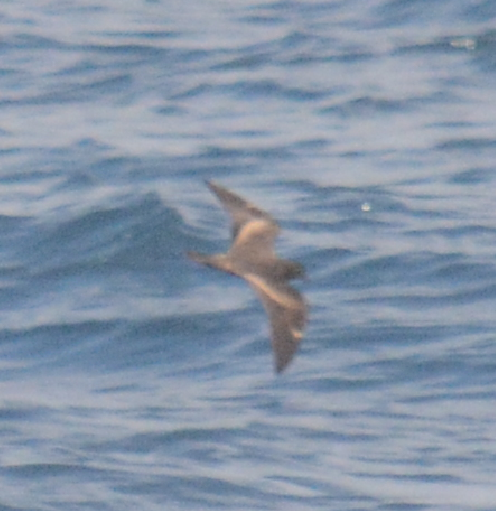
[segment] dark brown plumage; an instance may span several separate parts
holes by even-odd
[[[245,279],[254,290],[263,303],[272,327],[272,343],[276,372],[281,373],[290,362],[301,340],[307,314],[306,306],[301,294],[286,282],[291,279],[304,276],[304,269],[301,264],[291,261],[277,258],[274,249],[274,241],[280,229],[274,219],[267,213],[225,188],[209,180],[207,184],[212,192],[216,195],[231,217],[232,221],[232,245],[226,254],[205,255],[195,252],[188,252],[188,257],[197,262],[229,273]]]

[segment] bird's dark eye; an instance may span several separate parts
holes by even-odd
[[[282,270],[283,278],[290,279],[302,277],[305,275],[305,271],[303,265],[299,263],[291,261],[285,261]]]

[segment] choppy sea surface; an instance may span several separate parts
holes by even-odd
[[[105,0],[2,0],[0,10],[0,511],[262,510],[417,511],[495,511],[496,500],[496,2],[484,0],[175,1]],[[244,282],[195,265],[184,257],[185,250],[224,251],[229,243],[228,220],[204,184],[212,178],[272,213],[283,227],[277,253],[305,264],[309,278],[296,284],[310,303],[310,320],[299,352],[285,374],[274,376],[268,326],[262,306]]]

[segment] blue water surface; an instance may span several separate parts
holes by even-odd
[[[0,511],[256,510],[423,511],[496,510],[496,207],[496,2],[481,0],[211,1],[3,0],[0,11]],[[274,376],[267,319],[261,305],[243,281],[199,267],[183,257],[186,250],[224,251],[229,243],[228,219],[204,184],[205,179],[214,179],[272,213],[283,227],[277,253],[305,264],[309,278],[296,284],[310,303],[310,320],[299,352],[285,374]]]

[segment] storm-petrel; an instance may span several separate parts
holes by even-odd
[[[232,221],[232,243],[227,253],[208,255],[192,252],[187,253],[188,257],[194,261],[229,273],[246,280],[261,300],[271,323],[275,369],[277,373],[281,373],[290,362],[302,338],[302,333],[306,318],[306,306],[301,294],[287,283],[288,280],[304,276],[304,268],[300,263],[277,258],[274,249],[274,239],[281,230],[272,216],[225,188],[211,181],[207,181],[207,185],[218,198],[231,217]]]

